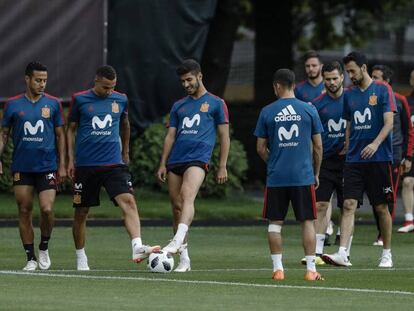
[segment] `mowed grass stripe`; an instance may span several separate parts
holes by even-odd
[[[336,291],[347,292],[366,293],[381,294],[414,296],[414,292],[393,290],[382,290],[363,288],[346,288],[334,287],[312,286],[308,286],[273,284],[261,284],[217,281],[197,280],[166,279],[160,278],[131,277],[113,276],[102,276],[80,275],[63,274],[53,273],[39,273],[16,271],[0,271],[0,274],[7,275],[18,275],[39,277],[62,278],[88,279],[99,280],[115,280],[138,281],[167,282],[188,284],[205,285],[237,286],[243,287],[266,288],[275,288],[298,289],[317,290]]]

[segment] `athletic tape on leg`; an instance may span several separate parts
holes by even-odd
[[[268,232],[282,233],[281,232],[282,227],[281,225],[273,224],[269,224],[268,227]]]

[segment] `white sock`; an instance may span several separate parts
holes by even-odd
[[[323,252],[325,238],[325,234],[316,234],[316,254],[322,254]]]
[[[407,221],[412,221],[414,220],[413,213],[405,213],[405,221],[409,222]]]
[[[314,255],[310,255],[312,256],[305,256],[306,260],[306,264],[308,272],[309,271],[316,272],[315,258],[316,256]]]
[[[382,256],[387,255],[391,255],[391,249],[383,249],[382,254]]]
[[[346,250],[346,254],[348,258],[350,256],[350,252],[353,238],[353,235],[351,235],[349,239],[348,245]]]
[[[285,270],[283,269],[282,258],[282,254],[271,254],[271,257],[273,265],[273,272],[277,271],[278,270]]]
[[[344,247],[340,246],[338,251],[339,255],[340,255],[345,258],[347,257],[346,251],[346,247]]]
[[[337,235],[340,235],[340,227],[338,225],[337,231]]]
[[[188,252],[188,248],[186,248],[181,252],[180,257],[180,262],[183,261],[187,261],[189,262],[190,260]]]
[[[142,246],[142,239],[139,237],[135,238],[134,237],[131,241],[133,251],[134,250]]]
[[[174,241],[175,240],[180,244],[182,244],[186,235],[188,230],[188,226],[186,224],[182,223],[181,222],[178,226],[177,231],[174,237]]]
[[[79,258],[86,257],[86,253],[84,248],[80,249],[76,249],[76,254],[77,258]]]

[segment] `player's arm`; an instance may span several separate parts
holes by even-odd
[[[157,177],[161,182],[165,182],[167,174],[166,166],[167,160],[172,148],[175,141],[175,138],[177,129],[174,127],[169,127],[165,138],[164,141],[163,149],[160,162],[159,168],[157,172]]]
[[[3,174],[2,160],[2,156],[4,151],[5,146],[7,145],[8,139],[10,132],[10,128],[3,127],[0,131],[1,131],[0,136],[0,174]]]
[[[60,126],[55,128],[55,133],[58,152],[59,157],[59,161],[58,174],[60,179],[65,177],[67,176],[66,167],[66,148],[64,127]]]
[[[378,148],[381,143],[386,139],[393,127],[393,114],[395,114],[391,111],[392,112],[384,112],[383,115],[384,120],[384,124],[381,130],[375,139],[361,151],[361,157],[364,159],[368,159],[372,157],[374,155]]]
[[[256,149],[258,154],[263,160],[263,161],[267,163],[269,155],[269,151],[267,147],[268,145],[268,143],[267,138],[263,138],[259,137],[257,138]]]
[[[348,121],[346,121],[345,138],[344,146],[342,150],[339,153],[339,155],[344,155],[348,152],[350,136],[350,122]]]
[[[125,164],[129,164],[130,160],[129,155],[130,132],[130,125],[129,121],[128,116],[125,116],[125,117],[121,119],[120,132],[122,148],[122,159]]]
[[[322,160],[323,154],[323,148],[321,134],[317,133],[319,134],[316,134],[312,135],[312,143],[313,153],[312,151],[313,159],[313,166],[315,178],[315,187],[316,189],[319,185],[319,178],[320,168]]]
[[[223,184],[224,183],[228,180],[227,169],[226,167],[227,163],[228,156],[230,148],[229,126],[228,122],[227,124],[219,124],[217,128],[218,129],[218,133],[220,144],[219,167],[218,167],[216,179],[219,184]]]
[[[66,139],[67,141],[68,159],[67,174],[70,178],[74,178],[75,169],[74,160],[74,148],[75,136],[77,127],[77,123],[75,122],[70,122],[67,131]]]
[[[403,154],[404,160],[402,164],[402,173],[406,173],[410,171],[412,163],[412,158],[414,138],[414,134],[413,127],[411,121],[411,114],[409,106],[407,101],[405,97],[400,98],[402,105],[402,110],[400,114],[401,122],[401,126],[403,137]]]

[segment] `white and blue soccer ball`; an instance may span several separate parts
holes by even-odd
[[[168,273],[172,271],[174,267],[174,259],[172,255],[163,251],[159,251],[151,254],[150,255],[148,259],[148,267],[151,272],[162,273]]]

